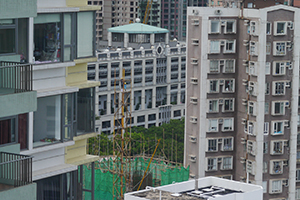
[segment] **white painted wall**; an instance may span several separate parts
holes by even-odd
[[[37,0],[37,7],[39,8],[48,7],[52,8],[50,7],[66,7],[66,0],[50,0],[52,1],[46,0]]]

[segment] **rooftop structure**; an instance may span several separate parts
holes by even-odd
[[[125,200],[134,200],[145,199],[154,200],[162,199],[191,200],[204,200],[202,199],[211,200],[250,200],[262,200],[262,187],[260,186],[248,184],[243,183],[214,177],[205,177],[197,180],[198,188],[199,189],[195,190],[195,180],[193,180],[152,188],[154,187],[148,187],[144,190],[129,193],[125,194]]]

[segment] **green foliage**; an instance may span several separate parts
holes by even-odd
[[[132,127],[131,132],[131,151],[132,155],[139,155],[143,154],[147,156],[151,156],[152,155],[157,144],[157,139],[162,139],[159,145],[155,156],[158,157],[170,160],[170,161],[183,163],[184,145],[184,117],[180,120],[171,120],[170,123],[157,127],[153,126],[149,128],[139,127]],[[89,139],[89,154],[99,155],[99,143],[100,145],[100,156],[113,155],[113,144],[112,140],[106,134],[102,134],[94,138]]]

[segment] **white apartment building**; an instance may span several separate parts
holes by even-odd
[[[290,199],[288,200],[300,199],[300,181],[299,116],[299,44],[300,28],[298,21],[300,14],[300,9],[289,6],[278,5],[259,9],[219,8],[204,8],[192,7],[188,8],[187,62],[186,101],[185,166],[190,165],[191,177],[217,176],[257,184],[263,186],[264,199],[276,200]]]
[[[125,79],[127,79],[127,88],[131,94],[131,100],[129,110],[131,106],[132,126],[143,126],[147,128],[153,126],[157,126],[161,123],[165,123],[172,119],[180,119],[184,114],[185,92],[185,71],[186,49],[185,44],[181,44],[169,41],[169,30],[139,23],[135,23],[127,25],[121,26],[108,29],[108,49],[97,52],[97,62],[90,63],[88,67],[88,80],[100,81],[101,85],[96,88],[96,113],[99,117],[95,124],[99,132],[103,132],[109,134],[113,131],[115,106],[114,99],[118,102],[121,98],[120,87],[117,81],[115,86],[115,80],[118,80],[122,77],[122,71],[125,70]],[[115,89],[117,94],[114,98],[115,93]]]

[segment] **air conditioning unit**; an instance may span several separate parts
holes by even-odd
[[[288,121],[284,121],[284,125],[285,127],[289,127],[290,126],[290,122],[287,120]]]
[[[223,99],[219,99],[219,103],[220,105],[223,104]]]
[[[242,84],[246,86],[248,85],[248,80],[246,79],[242,79],[243,84],[242,82]]]
[[[197,123],[197,117],[193,116],[190,117],[190,122],[193,123]]]
[[[291,48],[292,44],[292,42],[286,42],[286,46],[287,48]]]
[[[287,139],[285,142],[284,140],[284,145],[285,147],[289,147],[289,141]]]
[[[220,156],[218,159],[218,163],[221,163],[222,162],[222,158]]]
[[[223,123],[223,119],[219,119],[218,123],[219,121],[219,124],[222,124]]]
[[[196,156],[194,155],[190,155],[190,161],[192,162],[196,162]]]
[[[285,107],[289,107],[290,105],[288,100],[285,104]]]
[[[198,79],[194,77],[191,77],[191,83],[195,85],[199,84],[198,83]]]
[[[249,41],[245,42],[245,40],[243,44],[244,46],[248,46],[249,45]]]
[[[221,138],[219,138],[218,141],[218,143],[222,143],[223,139]]]
[[[224,65],[225,61],[224,60],[220,60],[220,65]]]
[[[197,139],[195,136],[190,136],[190,141],[194,143],[198,140]]]
[[[190,97],[190,102],[194,104],[197,104],[197,97]]]
[[[226,21],[221,21],[221,26],[225,26],[226,25]]]
[[[247,105],[248,101],[247,99],[242,99],[242,105]]]
[[[191,12],[195,15],[198,15],[200,13],[196,10],[194,10]]]
[[[287,27],[291,30],[295,29],[294,28],[294,23],[292,21],[288,21],[290,22],[287,22]]]
[[[215,15],[221,15],[222,13],[222,11],[218,9],[219,10],[216,10],[214,11]]]
[[[221,40],[220,43],[221,46],[224,46],[225,44],[225,40]]]
[[[283,166],[288,166],[288,160],[284,160],[283,162]]]
[[[289,186],[288,179],[286,180],[282,180],[282,185],[286,187],[288,187]]]
[[[242,157],[240,157],[240,162],[242,163],[246,163],[246,158]]]
[[[247,124],[247,120],[243,118],[242,119],[242,124]]]
[[[224,80],[220,80],[220,85],[223,85],[224,84]]]

